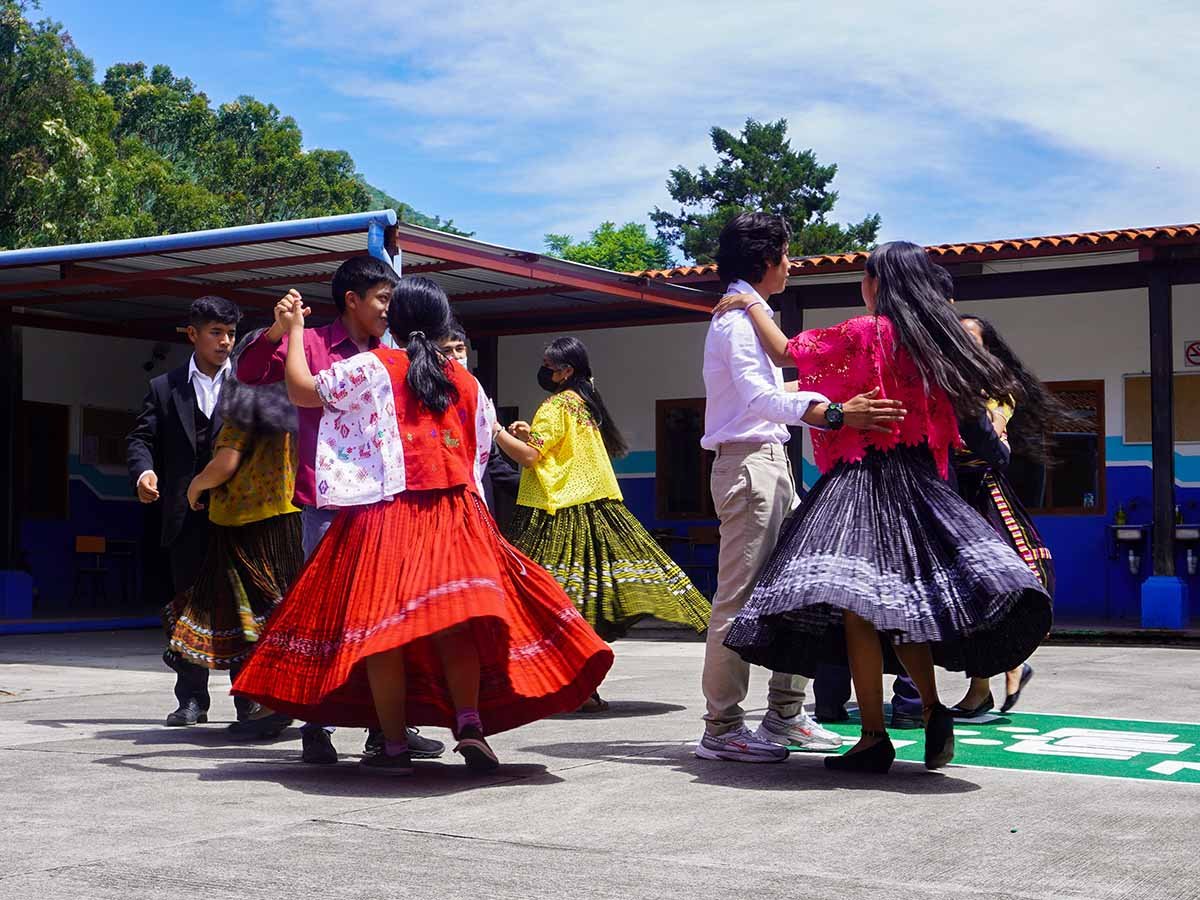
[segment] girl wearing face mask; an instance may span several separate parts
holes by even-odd
[[[625,456],[629,449],[594,384],[586,347],[575,338],[561,337],[549,345],[537,374],[539,385],[551,395],[538,409],[532,423],[514,422],[508,432],[524,443],[514,448],[502,443],[506,452],[524,467],[512,527],[512,543],[554,574],[589,623],[606,641],[620,638],[636,621],[650,616],[704,630],[708,623],[710,604],[626,508],[609,458]],[[601,712],[608,706],[597,693],[582,709]]]

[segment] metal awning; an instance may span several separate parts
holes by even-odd
[[[380,211],[108,242],[0,252],[0,320],[21,326],[162,340],[175,338],[193,298],[216,293],[242,305],[249,327],[267,322],[276,299],[290,287],[301,291],[320,318],[335,313],[328,293],[331,275],[345,258],[364,253],[395,261],[405,275],[420,274],[434,279],[446,290],[459,318],[473,335],[483,336],[705,320],[715,300],[711,292],[583,265],[398,222],[393,210]]]

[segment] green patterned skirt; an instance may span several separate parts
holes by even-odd
[[[625,635],[633,624],[647,616],[686,625],[700,632],[708,627],[711,604],[620,501],[602,500],[561,509],[555,514],[526,506],[517,506],[510,529],[510,538],[516,547],[546,568],[562,586],[584,617],[602,638],[610,641]]]

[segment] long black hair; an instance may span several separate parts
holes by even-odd
[[[594,383],[592,371],[586,347],[581,341],[572,337],[559,337],[545,349],[544,356],[557,368],[572,367],[574,371],[571,377],[558,386],[557,391],[572,390],[580,395],[598,426],[607,451],[612,458],[624,457],[629,451],[628,443],[615,423]]]
[[[935,266],[923,248],[909,242],[897,241],[884,244],[872,251],[866,262],[867,275],[878,279],[875,314],[888,318],[894,325],[899,343],[910,353],[928,388],[933,383],[946,392],[960,418],[972,417],[984,411],[987,397],[996,397],[1009,380],[999,361],[980,350],[963,328],[945,297]]]
[[[1007,392],[1014,399],[1016,410],[1009,431],[1010,442],[1013,450],[1040,463],[1050,463],[1050,449],[1053,445],[1052,435],[1056,431],[1080,428],[1081,419],[1041,382],[1024,364],[991,323],[978,315],[962,313],[959,317],[961,321],[972,321],[977,323],[982,333],[984,348],[1003,365],[1008,377]]]
[[[244,336],[234,349],[232,370],[222,383],[219,402],[222,420],[242,430],[256,434],[268,434],[286,432],[294,434],[299,430],[296,409],[288,397],[286,384],[282,382],[259,386],[250,386],[238,381],[234,375],[240,355],[267,329],[261,328]]]
[[[401,278],[393,291],[387,317],[389,329],[398,346],[405,348],[409,358],[409,368],[406,378],[407,385],[429,410],[440,413],[459,399],[459,393],[451,378],[449,366],[456,364],[444,358],[438,347],[438,342],[444,340],[450,331],[452,318],[449,301],[443,289],[432,280],[420,276]]]

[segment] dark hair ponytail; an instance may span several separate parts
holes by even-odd
[[[612,458],[621,458],[629,452],[628,443],[615,423],[594,383],[589,358],[585,345],[574,337],[559,337],[545,349],[545,357],[557,367],[571,366],[574,371],[572,377],[558,386],[559,391],[570,389],[578,393],[598,425],[606,449]]]
[[[879,279],[875,313],[889,319],[893,325],[899,342],[911,355],[928,388],[933,383],[946,392],[960,418],[974,417],[984,410],[987,398],[1000,396],[1010,380],[998,361],[981,350],[964,330],[947,299],[935,266],[923,248],[909,242],[898,241],[884,244],[872,251],[866,263],[867,275]]]
[[[983,338],[984,347],[1007,371],[1009,378],[1008,390],[1017,405],[1009,430],[1012,450],[1042,464],[1050,464],[1054,431],[1078,430],[1084,423],[1091,424],[1087,418],[1069,408],[1028,369],[991,323],[980,316],[969,314],[960,314],[960,321],[973,321],[979,325]]]
[[[459,393],[450,376],[449,365],[455,365],[440,353],[437,343],[448,335],[452,320],[448,298],[442,288],[430,279],[422,277],[405,277],[400,279],[393,291],[388,313],[389,330],[399,346],[406,349],[409,359],[406,383],[428,409],[440,413],[459,400]]]

